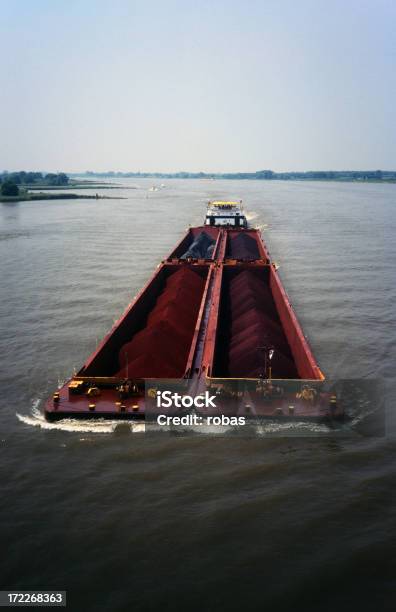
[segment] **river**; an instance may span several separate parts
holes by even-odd
[[[2,547],[0,562],[1,589],[67,589],[69,610],[183,610],[334,610],[385,611],[396,609],[394,556],[396,468],[395,368],[396,362],[396,185],[327,182],[118,179],[116,188],[91,191],[121,199],[42,201],[0,204],[1,349],[0,516]],[[170,436],[116,428],[114,422],[46,424],[41,414],[44,399],[84,361],[189,225],[201,224],[207,199],[243,199],[253,224],[260,226],[289,296],[322,370],[331,378],[379,380],[386,403],[385,436],[315,436],[315,429],[294,435],[288,428],[264,431],[256,437],[208,435]]]

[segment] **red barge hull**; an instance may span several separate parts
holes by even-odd
[[[325,420],[343,417],[342,410],[334,396],[325,391],[324,378],[304,335],[259,231],[255,229],[224,227],[210,227],[206,225],[189,229],[178,245],[161,264],[147,284],[128,307],[81,369],[47,400],[44,413],[48,420],[76,418],[144,419],[147,407],[145,391],[146,381],[155,386],[155,380],[183,381],[198,393],[206,387],[217,393],[220,400],[220,412],[275,419]],[[207,251],[199,257],[194,250],[197,240]],[[269,363],[265,357],[270,349],[273,354]]]

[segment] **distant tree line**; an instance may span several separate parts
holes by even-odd
[[[0,176],[0,182],[10,182],[19,185],[36,185],[34,184],[57,186],[67,185],[69,181],[69,177],[64,173],[52,173],[44,174],[40,172],[30,172],[20,171],[18,172],[3,172]]]
[[[69,177],[64,173],[52,173],[44,174],[40,172],[29,172],[21,171],[19,172],[4,172],[0,174],[1,195],[6,196],[15,196],[19,195],[19,187],[27,186],[66,186],[69,182]]]
[[[186,179],[190,178],[221,179],[239,179],[262,180],[337,180],[341,181],[372,180],[396,180],[396,171],[367,170],[365,171],[317,171],[295,172],[275,172],[271,170],[262,170],[255,172],[218,173],[188,172],[165,173],[157,172],[116,172],[112,171],[104,172],[100,172],[86,171],[86,175],[94,177],[135,178],[179,178]]]

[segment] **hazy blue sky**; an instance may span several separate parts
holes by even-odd
[[[0,0],[0,95],[1,129],[0,169],[92,170],[188,170],[249,171],[268,168],[276,170],[396,168],[396,0],[191,1],[75,0]]]

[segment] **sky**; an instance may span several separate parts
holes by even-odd
[[[85,171],[227,171],[286,170],[396,169],[396,0],[237,0],[157,0],[14,0],[0,0],[0,170]]]

